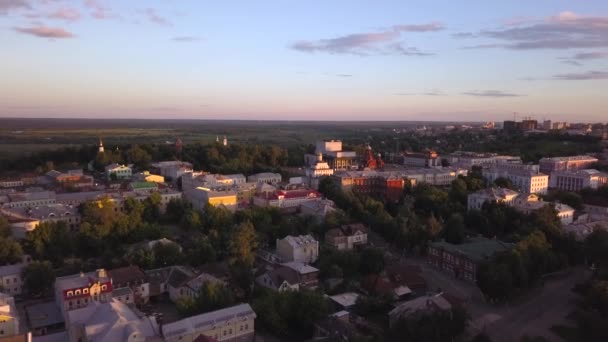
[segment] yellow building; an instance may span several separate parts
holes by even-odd
[[[204,210],[205,206],[208,204],[216,207],[222,205],[232,210],[235,210],[237,206],[237,195],[236,191],[230,190],[219,191],[204,187],[198,187],[195,189],[185,193],[185,198],[190,201],[194,208],[200,210]]]
[[[20,332],[18,330],[19,324],[18,313],[17,313],[13,297],[2,293],[0,293],[0,339],[16,335]]]

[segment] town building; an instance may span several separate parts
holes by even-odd
[[[203,211],[208,204],[215,207],[223,206],[230,210],[236,210],[238,202],[237,196],[237,192],[231,189],[219,189],[217,188],[214,190],[210,188],[200,187],[184,192],[184,198],[190,202],[194,209]]]
[[[151,164],[152,170],[157,173],[164,177],[169,181],[176,181],[183,175],[190,172],[193,172],[193,166],[190,162],[174,161],[162,161],[155,163]]]
[[[577,241],[584,241],[594,230],[599,229],[603,230],[608,231],[608,217],[603,219],[595,220],[578,220],[568,225],[563,226],[563,231],[569,234],[573,234]]]
[[[352,151],[342,151],[342,141],[338,140],[324,140],[316,142],[315,154],[305,154],[305,164],[310,167],[316,163],[318,154],[321,154],[331,169],[336,170],[343,170],[354,169],[358,167],[358,163],[359,161],[356,152]]]
[[[436,151],[430,150],[426,150],[418,153],[414,152],[405,152],[403,156],[403,165],[410,167],[435,168],[439,168],[442,167],[441,159]]]
[[[265,173],[259,173],[248,176],[247,179],[248,182],[260,183],[264,183],[272,185],[276,185],[282,181],[282,177],[281,174],[277,173],[263,172]]]
[[[5,215],[11,224],[13,235],[18,238],[25,238],[27,232],[33,231],[39,225],[43,223],[64,222],[69,229],[74,230],[80,228],[81,218],[78,208],[70,205],[56,204],[46,205],[26,208],[22,207],[0,209],[0,214]]]
[[[545,202],[536,195],[532,194],[521,194],[514,199],[511,204],[513,208],[525,214],[530,214],[537,210],[542,208],[547,205],[552,206],[556,211],[558,217],[563,225],[567,225],[573,222],[575,210],[571,207],[565,204],[561,203],[557,203]]]
[[[322,153],[317,153],[317,161],[313,165],[309,166],[305,169],[305,174],[307,178],[309,186],[315,189],[318,189],[319,182],[321,178],[333,175],[334,171],[325,160],[324,162]]]
[[[13,297],[4,293],[0,292],[0,342],[5,338],[13,336],[19,334],[19,314],[16,309],[15,302]]]
[[[484,167],[488,167],[499,164],[522,164],[522,159],[518,156],[499,155],[495,153],[484,153],[461,151],[456,151],[448,156],[447,159],[450,165],[464,168],[471,169],[475,166]]]
[[[234,306],[198,315],[190,317],[171,323],[165,324],[162,328],[163,337],[166,342],[194,342],[206,337],[212,338],[218,341],[253,342],[255,339],[255,321],[256,315],[249,304],[240,304]]]
[[[540,171],[546,174],[550,174],[555,171],[566,171],[587,169],[591,167],[598,162],[598,159],[591,156],[585,155],[580,155],[576,156],[554,157],[541,158],[539,162],[539,167]]]
[[[278,292],[291,291],[298,291],[300,285],[298,280],[297,273],[290,268],[282,266],[284,267],[278,267],[272,270],[266,272],[256,278],[256,283],[261,286]]]
[[[322,195],[318,191],[310,189],[298,189],[296,190],[277,190],[271,193],[268,192],[257,195],[253,197],[253,205],[260,207],[273,207],[285,209],[296,209],[304,203],[322,201]]]
[[[300,208],[300,215],[305,216],[311,216],[315,218],[320,222],[323,221],[327,214],[331,213],[336,211],[335,204],[332,200],[324,199],[320,201],[309,201],[301,204],[299,210]]]
[[[319,253],[319,243],[310,235],[302,235],[298,236],[288,236],[282,239],[276,239],[276,253],[283,261],[287,262],[294,261],[304,263],[313,263],[317,260]]]
[[[20,296],[23,292],[23,284],[24,284],[22,276],[23,270],[31,261],[31,257],[28,255],[24,255],[21,262],[14,264],[5,265],[0,267],[0,290],[5,294],[12,296]]]
[[[0,199],[0,207],[7,208],[27,208],[48,205],[56,203],[56,196],[55,192],[51,191],[34,191],[30,192],[20,192],[10,193],[6,194],[5,199]]]
[[[550,183],[550,187],[565,191],[576,192],[586,188],[596,189],[599,187],[608,185],[608,174],[594,169],[585,169],[581,170],[565,170],[555,171],[551,173]]]
[[[515,199],[519,194],[518,192],[509,189],[503,188],[496,188],[492,187],[492,188],[483,189],[468,195],[467,204],[467,210],[481,210],[484,203],[488,202],[493,203],[503,203],[507,205],[511,205]]]
[[[538,172],[533,169],[519,168],[508,168],[497,166],[495,166],[488,169],[484,169],[482,172],[483,177],[490,184],[499,178],[505,178],[511,181],[514,186],[522,193],[527,193],[546,194],[549,186],[549,176],[546,174]]]
[[[171,285],[174,289],[185,280],[189,279],[195,276],[194,271],[182,266],[166,266],[168,267],[159,268],[145,271],[145,273],[150,285],[150,297],[157,297],[163,294],[168,294]]]
[[[133,176],[133,179],[140,182],[162,183],[166,182],[164,176],[160,175],[153,174],[148,171],[144,171],[139,173],[138,173]]]
[[[169,286],[168,285],[169,298],[175,303],[184,298],[194,299],[198,296],[203,285],[208,282],[210,283],[226,285],[225,282],[209,274],[205,273],[197,274],[189,270],[181,270],[181,277],[179,272],[174,272],[172,279],[168,282]]]
[[[453,244],[443,241],[431,243],[428,248],[428,260],[430,264],[457,278],[466,280],[472,282],[476,281],[477,268],[480,263],[492,257],[494,254],[511,250],[514,246],[513,244],[500,241],[498,240],[478,237],[461,244]]]
[[[281,264],[282,267],[286,267],[290,269],[295,272],[297,281],[299,285],[299,288],[316,288],[318,284],[319,269],[302,262],[292,261]]]
[[[4,179],[0,179],[0,188],[8,188],[21,187],[25,185],[21,179],[21,178],[2,178]]]
[[[51,334],[58,331],[65,331],[65,320],[54,300],[41,302],[25,306],[26,319],[28,323],[28,326],[34,336],[37,336]],[[67,341],[67,334],[64,339],[58,339],[57,341]]]
[[[111,279],[105,269],[99,269],[93,272],[83,273],[56,278],[55,283],[55,300],[65,318],[68,312],[76,309],[83,308],[94,303],[108,303],[112,298],[113,285]]]
[[[89,305],[72,310],[66,316],[66,328],[70,341],[126,341],[130,342],[141,341],[161,341],[159,325],[154,317],[149,317],[132,309],[127,305],[115,299],[104,302],[94,302]]]
[[[399,172],[381,171],[370,170],[368,171],[342,171],[338,172],[331,177],[345,190],[350,190],[355,193],[360,193],[372,196],[376,196],[385,198],[391,201],[397,201],[402,196],[404,187],[406,183],[405,175]]]
[[[113,287],[112,297],[119,299],[122,302],[127,304],[134,303],[139,305],[148,303],[150,294],[150,285],[143,270],[137,266],[128,266],[109,270],[108,273],[112,281]]]
[[[132,170],[131,166],[118,164],[116,163],[112,163],[114,164],[107,165],[105,168],[105,173],[108,180],[112,180],[114,177],[118,180],[128,179],[132,177]]]
[[[343,225],[338,228],[334,228],[327,231],[325,235],[325,243],[332,248],[339,250],[351,250],[359,246],[367,244],[367,228],[362,224],[358,223],[356,224],[351,224]]]

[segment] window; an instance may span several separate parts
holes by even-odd
[[[75,290],[74,294],[76,295],[80,295],[81,294],[81,290],[77,289],[79,290]]]
[[[88,288],[84,288],[82,291],[83,294],[88,294],[89,293],[89,289]]]

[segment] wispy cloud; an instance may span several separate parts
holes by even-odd
[[[519,97],[524,95],[495,90],[485,90],[483,91],[473,91],[463,92],[462,94],[470,96],[482,97],[495,98],[516,97]]]
[[[337,74],[334,76],[346,78],[354,76],[351,74]]]
[[[80,19],[81,18],[81,14],[79,10],[75,8],[61,8],[53,12],[48,15],[49,18],[54,19],[69,21],[75,21]]]
[[[172,23],[164,17],[158,14],[155,9],[151,8],[147,8],[144,12],[148,19],[150,21],[159,25],[166,26],[172,26]]]
[[[370,32],[350,34],[333,38],[316,40],[313,41],[309,40],[299,41],[292,45],[291,48],[302,52],[324,52],[334,54],[350,54],[362,56],[377,55],[408,55],[425,56],[431,54],[422,52],[413,47],[406,47],[403,43],[399,41],[403,32],[430,32],[442,30],[443,26],[437,23],[429,23],[427,24],[405,25],[396,25],[386,30],[378,32]]]
[[[447,94],[441,91],[436,89],[431,89],[433,90],[430,90],[418,93],[396,93],[393,95],[398,96],[446,96]]]
[[[519,50],[548,49],[564,49],[585,48],[608,47],[608,16],[583,16],[570,12],[563,12],[555,16],[530,24],[518,25],[514,27],[509,26],[499,29],[481,31],[474,36],[502,41],[501,43],[485,43],[467,47],[469,48],[501,48]]]
[[[553,76],[553,79],[560,80],[574,81],[585,80],[608,80],[608,72],[604,71],[587,71],[589,72],[577,73],[572,73],[560,74]]]
[[[116,16],[112,13],[110,8],[100,3],[99,0],[85,0],[85,7],[86,7],[91,10],[91,16],[94,18],[101,20],[107,19],[115,17]]]
[[[578,53],[570,57],[569,58],[569,59],[578,60],[588,60],[599,59],[608,58],[608,52],[596,51],[592,52],[588,52]]]
[[[189,42],[202,41],[203,39],[203,38],[195,36],[178,36],[171,38],[172,41],[179,42]]]
[[[5,15],[9,13],[10,11],[18,9],[29,9],[31,8],[28,2],[24,0],[0,0],[0,15]]]
[[[565,59],[561,61],[563,62],[562,63],[574,66],[582,66],[583,64],[578,61],[575,60]]]
[[[73,34],[61,28],[49,27],[41,25],[42,26],[30,27],[16,27],[13,29],[17,32],[43,38],[71,38],[75,36]]]

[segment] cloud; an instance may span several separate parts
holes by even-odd
[[[15,27],[14,30],[20,33],[27,34],[43,38],[71,38],[75,36],[73,34],[61,28],[48,27],[43,25],[42,26],[30,27]]]
[[[396,93],[393,95],[400,96],[446,96],[447,94],[441,91],[436,89],[433,89],[431,90],[419,93]]]
[[[608,56],[608,52],[603,52],[597,51],[595,52],[586,52],[575,54],[574,56],[570,57],[569,58],[569,59],[580,60],[589,60],[607,58]]]
[[[519,97],[523,95],[518,94],[505,92],[496,90],[486,90],[484,91],[475,91],[463,92],[462,94],[471,96],[482,97],[498,98],[513,97]]]
[[[458,33],[453,33],[451,36],[454,38],[473,38],[477,35],[471,32],[456,32]]]
[[[565,59],[566,60],[562,60],[562,63],[575,66],[582,66],[583,64],[575,60]]]
[[[403,43],[399,42],[402,32],[431,32],[440,30],[444,27],[436,23],[428,23],[430,24],[410,25],[396,25],[386,30],[378,32],[369,32],[350,34],[334,38],[315,40],[316,41],[307,40],[299,41],[289,46],[294,50],[311,53],[318,52],[323,52],[333,54],[350,54],[362,56],[377,55],[410,55],[423,56],[430,55],[430,53],[421,52],[415,48],[403,46]]]
[[[337,74],[334,76],[346,78],[354,76],[351,74]]]
[[[77,9],[73,8],[61,8],[57,10],[48,15],[49,18],[62,20],[69,21],[75,21],[80,19],[81,18],[81,14]]]
[[[89,8],[91,11],[91,16],[94,18],[101,20],[112,18],[114,17],[114,16],[109,8],[109,7],[103,5],[97,0],[85,0],[85,7]]]
[[[560,74],[553,76],[553,79],[560,80],[576,81],[577,80],[608,80],[608,72],[604,71],[587,71],[589,72],[578,73],[574,73]]]
[[[29,4],[26,0],[0,0],[0,15],[4,15],[9,13],[11,10],[20,9],[31,9],[30,5]]]
[[[199,37],[195,36],[178,36],[171,38],[172,41],[179,42],[187,42],[202,41],[203,39]]]
[[[556,16],[550,17],[538,22],[512,27],[508,26],[502,29],[481,31],[476,36],[502,41],[501,43],[475,45],[467,48],[501,48],[517,50],[552,49],[564,49],[587,48],[608,47],[608,16],[583,16],[570,12],[562,12]]]
[[[170,26],[173,24],[170,22],[165,18],[156,13],[156,10],[152,8],[147,8],[144,12],[148,19],[150,21],[159,25],[166,26]]]

